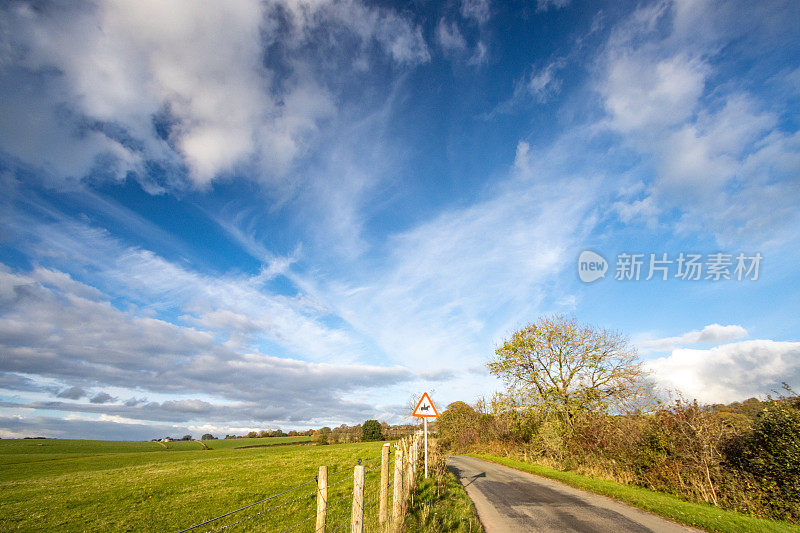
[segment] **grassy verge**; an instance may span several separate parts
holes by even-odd
[[[436,447],[435,443],[431,443],[430,448],[431,475],[426,480],[420,473],[417,486],[412,496],[412,500],[405,519],[405,532],[428,532],[435,533],[444,532],[479,533],[483,531],[474,506],[460,482],[444,465],[444,457]]]
[[[488,454],[467,454],[474,457],[494,462],[559,481],[580,489],[608,496],[683,524],[689,525],[710,531],[729,532],[799,532],[800,528],[790,523],[757,518],[726,510],[707,504],[688,502],[675,496],[638,487],[620,484],[612,481],[597,479],[571,472],[560,471],[552,468]]]

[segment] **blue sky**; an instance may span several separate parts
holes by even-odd
[[[413,2],[239,0],[228,2],[9,2],[1,9],[0,50],[0,435],[129,438],[350,424],[372,417],[400,423],[409,397],[427,390],[440,405],[490,394],[500,387],[483,366],[509,333],[544,314],[561,313],[628,335],[661,387],[706,401],[731,401],[778,390],[782,380],[800,388],[798,233],[800,222],[800,5],[795,2],[582,2],[565,0]],[[589,249],[607,261],[605,277],[586,283],[578,277],[578,256]],[[643,254],[641,279],[616,279],[620,254]],[[698,281],[676,277],[679,255],[697,254],[704,269]],[[760,257],[759,270],[736,280],[737,255]],[[668,280],[647,278],[651,254],[668,260]],[[716,253],[728,255],[727,279],[706,279]]]

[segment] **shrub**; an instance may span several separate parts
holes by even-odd
[[[741,472],[749,476],[762,494],[762,502],[771,517],[784,517],[796,520],[800,519],[800,406],[797,399],[791,400],[784,399],[774,402],[763,409],[754,422],[752,431],[730,441],[725,449],[727,462]]]
[[[442,446],[456,450],[463,450],[479,442],[479,436],[480,416],[472,407],[461,401],[450,404],[437,420],[437,430]]]
[[[329,438],[331,434],[331,427],[323,427],[313,432],[312,437],[312,441],[320,445],[324,445],[328,444]]]
[[[366,420],[362,426],[362,441],[374,441],[383,439],[382,432],[382,428],[380,423],[376,420]]]

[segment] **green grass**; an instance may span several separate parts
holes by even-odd
[[[479,533],[483,530],[472,502],[461,484],[451,471],[445,468],[437,476],[431,475],[427,480],[420,476],[406,520],[406,532],[425,532],[436,533],[447,532],[470,533]]]
[[[202,448],[198,443],[190,441],[176,441],[168,443],[160,443],[149,441],[108,441],[86,440],[52,439],[0,439],[0,456],[15,454],[35,455],[42,454],[97,454],[158,451],[162,451],[166,448],[173,449],[192,449],[196,450]]]
[[[48,440],[19,440],[1,439],[0,444],[0,492],[2,499],[0,530],[28,531],[41,530],[76,531],[175,531],[277,493],[307,481],[311,483],[286,495],[238,514],[241,518],[302,496],[306,497],[226,531],[279,531],[313,514],[315,509],[314,478],[321,464],[329,467],[329,484],[345,480],[330,489],[329,525],[349,517],[350,500],[346,493],[352,489],[352,480],[348,480],[358,459],[370,459],[380,457],[381,442],[322,446],[276,446],[241,449],[221,449],[201,450],[198,442],[176,442],[163,446],[157,443]],[[375,492],[379,469],[367,473],[367,499]],[[251,445],[243,441],[273,442],[266,439],[236,439],[236,445]],[[313,519],[295,531],[311,531]],[[370,520],[375,513],[377,505],[372,502],[367,514]],[[367,464],[368,469],[379,465],[379,460]],[[215,524],[222,525],[236,520],[232,518]]]
[[[294,436],[292,437],[278,437],[256,438],[222,439],[203,441],[208,447],[215,450],[224,449],[230,449],[248,446],[262,446],[284,444],[290,444],[311,443],[311,436]]]
[[[571,472],[560,471],[552,468],[488,454],[467,454],[475,457],[487,460],[560,481],[577,488],[612,497],[624,502],[675,521],[710,531],[731,532],[799,532],[800,528],[790,523],[757,518],[735,512],[723,510],[712,505],[688,502],[670,494],[653,491],[639,487],[620,484],[612,481],[597,479]]]

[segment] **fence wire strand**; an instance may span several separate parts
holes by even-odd
[[[347,522],[351,520],[351,516],[347,516],[335,529],[333,529],[331,533],[335,533],[345,525],[347,524]]]
[[[305,495],[261,511],[231,524],[226,525],[219,528],[211,531],[210,533],[216,533],[244,522],[278,509],[306,498],[317,493],[317,491],[314,491]]]
[[[287,533],[294,530],[301,525],[316,517],[316,515],[314,514],[307,517],[307,518],[284,530],[283,531],[282,533]]]
[[[314,478],[284,491],[207,520],[179,531],[176,533],[184,533],[212,523],[263,503],[267,502],[318,481],[316,475]],[[218,533],[253,519],[309,497],[318,493],[319,489],[282,503],[209,531],[209,533]],[[328,510],[334,509],[343,502],[352,499],[353,495],[352,491],[346,491],[341,497],[327,503]],[[287,533],[294,530],[317,516],[313,514],[308,517],[286,529],[281,533]],[[352,519],[352,511],[347,517],[334,528],[331,533],[336,533]],[[327,489],[337,486],[354,478],[354,473],[332,484],[327,485]],[[382,456],[365,459],[358,459],[358,465],[365,465],[380,460]],[[377,494],[365,502],[362,500],[362,512],[379,498]],[[376,479],[364,486],[364,490],[380,483],[380,479]],[[349,467],[328,475],[332,477],[350,471]],[[365,475],[379,469],[379,465],[363,471]],[[391,487],[393,482],[389,481],[386,487]],[[390,450],[391,456],[394,450]]]
[[[352,474],[346,478],[344,478],[341,480],[331,484],[327,485],[328,490],[329,489],[332,487],[336,486],[353,478],[353,476]]]
[[[181,530],[176,533],[182,533],[193,530],[197,528],[239,512],[265,502],[286,494],[304,486],[309,485],[317,480],[313,479],[307,481],[280,493],[276,494],[240,508],[221,515]]]

